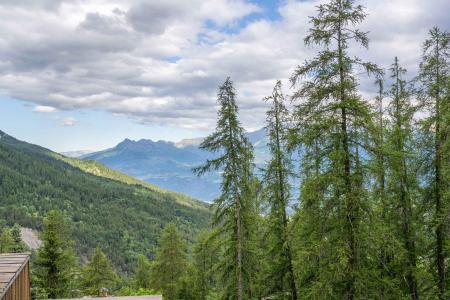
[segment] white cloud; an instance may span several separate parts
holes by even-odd
[[[51,107],[58,110],[89,109],[105,110],[114,114],[127,115],[141,122],[192,128],[211,128],[216,118],[216,88],[229,75],[235,82],[244,125],[251,130],[261,126],[264,119],[265,104],[260,100],[270,93],[276,79],[282,79],[288,88],[287,80],[295,66],[313,55],[315,49],[303,47],[303,38],[309,26],[307,17],[315,14],[315,6],[319,1],[285,1],[279,8],[280,20],[273,21],[260,17],[251,19],[244,28],[239,29],[240,20],[251,14],[261,12],[261,7],[244,0],[187,1],[177,0],[160,1],[122,0],[61,1],[49,0],[29,1],[31,6],[8,0],[0,5],[0,89],[10,96],[36,104],[35,112],[40,107]],[[383,0],[362,0],[369,14],[362,26],[364,30],[370,30],[370,50],[356,49],[358,55],[387,67],[396,54],[412,75],[417,68],[422,43],[430,27],[437,25],[449,31],[450,20],[447,16],[450,6],[449,0]],[[369,90],[370,80],[365,80],[362,87]]]
[[[61,120],[61,124],[64,126],[72,126],[76,125],[77,121],[77,120],[72,117],[66,117]]]
[[[39,105],[35,106],[33,110],[34,112],[43,113],[52,113],[57,111],[57,109],[56,108],[51,106],[50,106]]]

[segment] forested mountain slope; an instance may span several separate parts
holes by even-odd
[[[9,224],[18,223],[23,226],[41,230],[44,216],[50,209],[64,210],[73,222],[73,235],[78,253],[84,258],[93,251],[96,245],[101,244],[117,268],[122,271],[129,271],[135,254],[142,253],[153,254],[155,244],[162,228],[169,222],[175,222],[189,241],[199,229],[206,227],[210,220],[210,211],[206,204],[176,193],[163,190],[107,168],[99,163],[64,157],[47,149],[20,141],[0,131],[0,219],[4,219]]]

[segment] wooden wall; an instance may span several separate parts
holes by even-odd
[[[31,300],[30,286],[29,269],[29,262],[27,261],[18,271],[12,279],[8,286],[7,286],[1,299],[2,300]]]

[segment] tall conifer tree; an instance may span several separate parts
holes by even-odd
[[[211,294],[215,293],[216,284],[217,284],[215,268],[217,264],[218,258],[219,243],[213,236],[214,232],[206,231],[201,231],[198,235],[196,244],[194,245],[193,254],[193,265],[195,272],[194,276],[196,295],[197,293],[197,299],[202,300],[206,300],[211,298]]]
[[[429,136],[434,149],[429,149],[433,154],[433,160],[428,163],[428,172],[433,176],[431,187],[435,205],[435,244],[436,270],[439,294],[439,299],[445,299],[446,287],[446,280],[445,276],[447,267],[446,262],[449,256],[445,252],[448,236],[446,232],[445,216],[449,203],[445,202],[444,191],[448,185],[448,178],[443,178],[444,171],[443,166],[444,163],[442,147],[449,135],[448,129],[445,125],[443,111],[448,104],[448,98],[445,96],[448,92],[448,78],[450,74],[450,36],[448,32],[444,32],[435,27],[429,31],[429,37],[424,43],[423,48],[422,61],[420,65],[420,70],[419,79],[422,84],[423,90],[422,104],[428,116],[422,123],[425,134]]]
[[[387,197],[388,193],[387,180],[389,173],[387,161],[388,156],[387,149],[388,121],[384,101],[386,96],[384,79],[380,77],[375,82],[378,88],[378,92],[375,98],[374,113],[375,122],[371,132],[371,140],[373,147],[373,162],[372,166],[374,179],[372,193],[370,198],[373,199],[375,229],[371,233],[372,242],[376,247],[378,263],[375,266],[379,274],[377,284],[379,288],[380,297],[385,298],[403,296],[403,292],[399,286],[399,282],[396,276],[396,263],[392,256],[397,252],[399,245],[396,220],[397,220],[397,213],[391,209],[393,207]]]
[[[293,173],[293,167],[290,154],[287,148],[288,140],[288,128],[287,126],[289,115],[288,111],[284,103],[285,99],[283,94],[281,81],[277,81],[271,96],[265,98],[265,101],[270,102],[271,106],[267,113],[266,128],[268,134],[269,140],[268,146],[271,154],[271,158],[266,165],[264,175],[265,194],[270,207],[269,209],[268,222],[269,230],[268,234],[269,238],[268,245],[269,247],[267,255],[270,261],[268,276],[265,281],[265,287],[270,295],[284,295],[289,294],[292,299],[297,300],[297,293],[294,275],[292,259],[292,250],[290,244],[287,210],[289,204],[291,189],[289,180]]]
[[[358,79],[355,74],[357,69],[362,69],[368,73],[381,73],[375,65],[350,56],[349,48],[353,43],[368,48],[368,35],[355,27],[364,20],[366,14],[361,6],[355,6],[353,0],[331,0],[326,4],[318,5],[318,15],[311,19],[312,27],[304,41],[308,45],[317,45],[325,47],[315,58],[298,67],[291,78],[292,85],[297,85],[305,78],[293,97],[296,101],[304,99],[295,109],[297,136],[293,137],[293,141],[301,144],[306,154],[303,163],[304,169],[315,170],[314,179],[308,178],[303,180],[305,189],[302,188],[302,205],[314,206],[323,212],[319,213],[316,228],[310,226],[309,230],[316,231],[311,237],[319,237],[319,241],[304,242],[311,252],[315,247],[320,254],[305,264],[318,264],[319,270],[314,272],[315,278],[311,280],[305,275],[305,280],[309,280],[309,289],[305,292],[320,298],[332,296],[343,299],[355,299],[372,292],[367,286],[370,282],[362,270],[367,267],[365,248],[365,222],[368,206],[365,200],[363,162],[358,153],[364,145],[363,139],[368,125],[372,121],[368,103],[360,98],[357,91]],[[301,207],[307,211],[312,212],[310,207]],[[309,196],[304,193],[314,193]]]
[[[0,253],[9,253],[14,251],[14,239],[10,229],[6,227],[5,227],[1,230],[0,237]]]
[[[254,254],[252,250],[254,246],[255,206],[253,171],[253,159],[252,146],[245,135],[245,131],[238,120],[238,107],[236,103],[236,94],[231,79],[227,78],[225,82],[219,87],[218,98],[219,109],[216,130],[203,141],[200,147],[205,150],[218,154],[217,158],[207,160],[204,165],[193,170],[199,175],[211,170],[222,170],[221,196],[216,200],[215,224],[219,227],[219,231],[224,240],[224,254],[221,260],[221,265],[224,297],[241,300],[250,298],[252,294],[252,271]]]
[[[13,252],[17,253],[25,251],[27,247],[26,246],[22,240],[21,229],[21,228],[18,224],[14,224],[14,225],[11,229],[11,234],[13,238],[14,242],[14,247]]]
[[[116,274],[112,267],[111,263],[101,248],[97,246],[90,260],[83,269],[82,284],[86,293],[90,295],[96,295],[100,297],[101,289],[105,288],[110,291],[115,285],[118,281],[119,278]]]
[[[450,216],[450,73],[447,77],[447,87],[443,104],[441,108],[442,116],[442,126],[441,130],[442,134],[442,187],[443,193],[442,197],[445,204],[445,211],[444,215]],[[450,250],[450,236],[448,222],[446,222],[447,226],[447,238],[445,241],[446,251],[444,256],[447,260],[447,265],[444,266],[445,271],[444,286],[447,287],[443,292],[448,298],[450,295],[450,268],[449,264]]]
[[[157,251],[155,260],[153,262],[151,278],[152,278],[152,286],[162,292],[164,299],[171,300],[175,300],[183,278],[187,271],[186,246],[175,224],[169,223],[164,229],[159,240],[159,246]]]
[[[386,203],[386,173],[385,158],[386,158],[384,149],[385,145],[385,126],[386,126],[384,106],[383,101],[385,97],[384,84],[384,80],[380,77],[375,82],[378,88],[378,93],[375,99],[376,101],[376,111],[375,115],[376,120],[375,133],[373,138],[375,143],[376,163],[376,170],[375,174],[377,181],[375,193],[377,197],[379,197],[381,209],[381,216],[383,220],[385,217],[387,204]]]
[[[70,239],[70,230],[65,216],[59,211],[50,211],[47,216],[44,222],[44,230],[41,235],[42,246],[39,248],[35,265],[37,284],[43,295],[51,299],[67,297],[71,293],[70,289],[73,285],[74,275],[76,264],[76,258],[73,246],[73,242]]]
[[[415,199],[417,188],[416,177],[412,166],[413,162],[413,134],[412,121],[415,110],[410,103],[410,93],[406,82],[403,78],[406,71],[399,64],[397,56],[390,70],[393,82],[390,92],[391,100],[388,111],[391,119],[390,129],[388,138],[389,166],[390,176],[388,185],[392,204],[392,209],[396,210],[393,215],[396,220],[400,220],[398,226],[398,232],[403,244],[402,251],[396,251],[395,256],[400,252],[405,253],[402,265],[401,276],[405,279],[408,292],[410,299],[415,300],[419,299],[419,294],[416,273],[417,275],[416,231],[415,217],[413,210]]]
[[[149,260],[145,255],[141,254],[137,257],[137,262],[135,270],[134,279],[134,283],[135,287],[139,289],[139,288],[150,289],[151,287],[150,283],[151,281],[151,264]]]

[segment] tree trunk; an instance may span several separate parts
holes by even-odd
[[[241,199],[239,193],[237,174],[234,174],[233,181],[234,188],[234,192],[236,204],[235,220],[236,224],[236,268],[237,300],[243,300],[243,282],[242,265],[243,267],[242,258],[242,227],[241,212],[242,206]],[[234,137],[230,119],[229,121],[228,119],[229,125],[230,152],[231,157],[230,158],[232,162],[234,170],[237,170],[237,161],[236,163],[237,156],[235,151]],[[228,107],[229,111],[229,115],[231,115],[232,108]]]
[[[238,300],[242,300],[243,298],[243,288],[242,267],[242,249],[241,228],[241,220],[240,201],[238,196],[237,203],[236,217],[237,227],[237,280],[237,286]]]
[[[436,253],[438,277],[439,299],[443,300],[445,292],[445,269],[444,246],[444,230],[442,222],[442,213],[441,192],[441,147],[440,134],[441,136],[440,127],[440,91],[439,87],[440,81],[439,58],[439,41],[437,38],[436,53],[436,59],[437,63],[436,72],[436,85],[437,87],[435,101],[436,118],[435,147],[435,195],[436,215],[438,222],[436,229]]]
[[[284,183],[285,178],[283,170],[283,163],[281,155],[281,145],[279,133],[281,129],[281,123],[279,119],[279,108],[278,101],[279,100],[275,99],[275,122],[277,161],[278,184],[280,189],[280,201],[282,201],[283,207],[282,206],[283,230],[283,244],[286,245],[286,250],[285,254],[288,260],[288,265],[289,283],[292,295],[292,300],[297,300],[297,293],[294,274],[293,270],[291,249],[289,243],[287,217],[286,211],[287,199],[286,200],[285,181]]]
[[[408,192],[408,179],[407,166],[405,158],[402,154],[400,165],[400,184],[399,188],[400,194],[400,200],[402,227],[403,236],[405,249],[407,253],[407,258],[406,265],[407,269],[406,278],[411,300],[417,300],[419,299],[417,287],[417,282],[414,273],[416,266],[416,262],[415,245],[411,230],[412,222],[412,210]],[[400,100],[403,93],[401,85],[398,61],[396,56],[395,61],[395,76],[396,80],[395,99],[395,107],[396,109],[395,113],[397,132],[396,151],[400,153],[404,153],[404,141],[402,138],[402,124],[400,106]]]
[[[353,300],[355,296],[355,273],[357,265],[355,233],[355,221],[354,210],[355,210],[351,184],[350,161],[349,145],[348,140],[347,116],[345,100],[345,76],[342,43],[341,20],[341,16],[339,16],[338,33],[338,48],[339,58],[340,91],[341,119],[341,140],[344,157],[343,161],[344,167],[345,199],[346,203],[347,241],[349,249],[348,260],[348,276],[346,284],[346,298],[349,300]],[[342,6],[341,1],[338,5]]]

